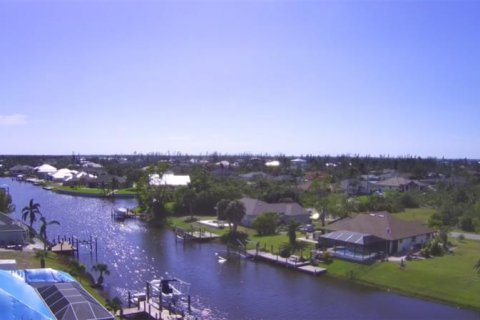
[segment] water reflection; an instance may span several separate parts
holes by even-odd
[[[32,198],[41,204],[41,210],[49,220],[54,219],[61,222],[61,226],[51,225],[48,230],[50,238],[61,236],[75,236],[81,239],[97,238],[99,248],[97,260],[108,264],[111,274],[105,277],[105,287],[111,296],[127,297],[127,291],[142,290],[146,282],[169,272],[192,284],[191,289],[193,307],[199,318],[210,319],[427,319],[480,319],[479,313],[409,298],[325,277],[318,278],[269,265],[231,257],[223,264],[219,264],[215,252],[224,252],[224,247],[218,244],[176,243],[175,237],[171,231],[145,226],[141,221],[129,220],[118,223],[111,220],[111,210],[117,206],[133,207],[136,200],[108,200],[60,195],[29,184],[16,182],[5,178],[0,178],[0,184],[8,184],[17,208],[15,216],[20,219],[22,207]],[[82,245],[80,259],[89,268],[97,261],[87,245]]]

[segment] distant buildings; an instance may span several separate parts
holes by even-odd
[[[262,214],[268,212],[277,213],[283,223],[288,223],[293,220],[301,224],[305,224],[310,222],[310,216],[309,212],[302,207],[297,203],[293,202],[285,203],[267,203],[263,201],[255,199],[249,198],[243,198],[239,200],[244,204],[246,210],[245,215],[241,222],[243,226],[251,227],[253,220]]]

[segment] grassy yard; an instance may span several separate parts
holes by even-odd
[[[366,265],[335,259],[329,264],[319,265],[328,269],[328,276],[347,279],[372,286],[391,290],[410,296],[433,300],[480,310],[480,275],[475,273],[473,266],[480,257],[480,242],[467,240],[461,241],[451,239],[455,248],[454,253],[420,261],[405,261],[405,268],[400,268],[400,264],[391,262],[377,262],[371,265]],[[266,248],[269,252],[273,246],[274,253],[278,253],[278,249],[283,243],[288,242],[288,237],[285,233],[273,236],[257,236],[254,230],[241,227],[239,229],[249,234],[249,240],[248,249],[254,249],[258,241],[260,249]],[[414,220],[426,222],[435,209],[420,208],[418,209],[409,209],[404,212],[396,214],[399,219]],[[184,228],[202,228],[215,233],[220,234],[227,232],[227,228],[222,230],[205,227],[195,222],[191,223],[185,222],[185,217],[169,219],[171,226],[176,226]],[[303,252],[305,257],[312,246],[308,246]],[[201,219],[213,219],[213,217],[201,217]],[[298,232],[297,237],[302,236]]]
[[[100,188],[91,188],[79,187],[59,186],[55,186],[53,190],[56,191],[65,192],[73,194],[78,193],[76,194],[83,195],[89,195],[102,197],[105,196],[105,190]],[[128,189],[121,189],[115,190],[115,194],[124,195],[129,195],[134,196],[136,193],[135,189],[130,188],[126,188]],[[107,190],[108,194],[111,190]]]
[[[429,299],[480,310],[480,275],[475,273],[473,266],[480,257],[480,243],[475,241],[453,241],[456,248],[454,253],[421,261],[405,261],[405,268],[400,268],[399,263],[385,262],[378,262],[369,266],[337,260],[326,266],[330,276],[350,279],[373,286],[383,288],[413,296]]]
[[[424,223],[428,223],[429,218],[437,211],[433,208],[415,208],[413,209],[406,209],[404,210],[406,211],[393,214],[393,215],[399,219],[409,221],[418,221]]]
[[[258,236],[256,231],[254,229],[241,226],[239,226],[237,230],[247,233],[249,236],[249,242],[247,245],[247,249],[255,249],[258,242],[260,250],[264,249],[269,252],[277,253],[282,244],[288,243],[289,239],[285,232],[276,235],[266,236]],[[222,235],[228,232],[228,228],[219,229],[208,227],[197,222],[187,222],[184,220],[189,218],[189,216],[184,217],[172,217],[168,219],[170,227],[179,227],[188,230],[192,228],[197,229],[201,228],[203,230]],[[217,218],[213,216],[196,216],[196,220],[213,220]],[[312,245],[308,245],[303,250],[303,255],[307,256],[312,248]],[[304,235],[297,231],[297,238],[304,236]],[[300,254],[298,251],[294,254]]]

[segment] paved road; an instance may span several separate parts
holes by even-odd
[[[480,241],[480,234],[463,233],[459,232],[451,232],[449,235],[452,237],[457,238],[462,234],[464,235],[465,239],[474,240]]]

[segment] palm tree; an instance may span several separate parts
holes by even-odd
[[[30,231],[31,236],[33,233],[33,224],[36,220],[38,215],[42,216],[41,212],[40,211],[40,205],[39,203],[35,203],[33,198],[31,199],[30,200],[29,205],[24,207],[22,210],[22,219],[26,222],[28,218],[29,219]]]
[[[240,201],[238,200],[234,200],[229,203],[225,210],[225,215],[227,219],[228,222],[232,224],[232,229],[233,233],[236,233],[238,224],[240,223],[242,219],[245,215],[245,211],[246,211],[244,204]]]
[[[288,225],[288,232],[289,243],[293,248],[296,247],[297,243],[296,238],[296,231],[299,225],[299,223],[294,220],[291,220]]]
[[[102,286],[104,280],[103,275],[103,274],[108,275],[110,274],[110,272],[107,265],[102,263],[95,264],[97,265],[92,266],[92,271],[99,272],[100,274],[97,280],[97,281],[96,285],[100,287]]]
[[[86,270],[85,265],[82,264],[78,261],[74,259],[70,262],[70,268],[69,273],[75,276],[77,276],[81,283]]]
[[[221,199],[221,200],[217,202],[216,208],[217,212],[217,219],[220,220],[225,220],[225,212],[226,208],[230,202],[230,201],[225,199]]]
[[[49,221],[47,222],[46,218],[42,216],[40,219],[41,225],[39,231],[40,237],[43,239],[44,243],[44,250],[46,253],[47,242],[48,244],[47,233],[47,226],[50,225],[55,224],[59,225],[60,224],[59,222],[55,220]]]

